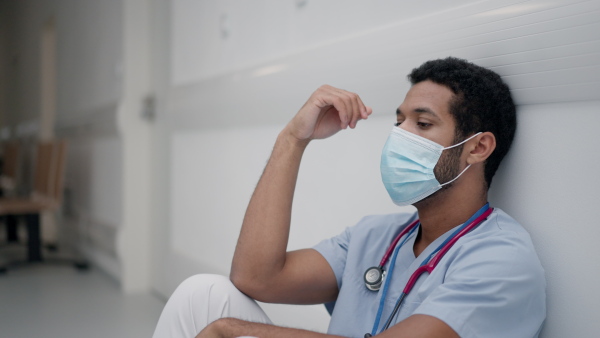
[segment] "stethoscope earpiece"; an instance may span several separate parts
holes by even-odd
[[[365,284],[368,289],[372,291],[378,291],[383,283],[383,280],[385,276],[385,272],[380,266],[374,266],[367,269],[364,275]]]

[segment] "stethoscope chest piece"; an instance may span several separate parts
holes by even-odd
[[[364,275],[365,284],[368,289],[372,291],[378,291],[383,283],[385,275],[385,271],[381,267],[377,266],[374,266],[367,269]]]

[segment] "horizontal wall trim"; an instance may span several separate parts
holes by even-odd
[[[117,234],[120,224],[115,224],[93,217],[87,209],[81,206],[72,205],[71,202],[65,202],[65,211],[63,216],[67,222],[73,223],[79,233],[79,236],[86,246],[91,247],[98,251],[102,252],[108,256],[117,258],[116,245]]]
[[[88,112],[83,112],[79,114],[72,114],[65,116],[58,116],[55,129],[57,136],[62,137],[76,137],[113,136],[118,135],[118,111],[120,102],[113,102]]]
[[[495,1],[478,2],[450,10],[406,21],[305,50],[254,66],[184,85],[172,87],[169,94],[166,115],[160,116],[175,129],[210,129],[234,126],[286,123],[319,85],[326,83],[359,93],[367,105],[373,106],[375,114],[393,114],[409,87],[405,77],[411,69],[429,59],[450,56],[465,58],[499,73],[510,86],[516,103],[520,105],[596,100],[600,99],[600,23],[597,19],[600,14],[600,1],[571,1],[567,0],[547,1]]]
[[[77,239],[77,245],[78,251],[84,255],[90,262],[98,267],[120,283],[121,277],[121,265],[116,250],[116,238],[119,225],[114,224],[110,224],[90,216],[90,213],[83,207],[74,205],[67,201],[65,201],[64,213],[62,217],[65,224],[69,224],[70,231],[74,231]]]
[[[115,257],[104,252],[96,248],[83,245],[80,245],[80,251],[84,253],[86,257],[92,261],[92,264],[98,267],[112,278],[118,283],[120,283],[122,278],[121,267],[120,261]]]

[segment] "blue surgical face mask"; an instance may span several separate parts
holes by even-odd
[[[380,167],[383,182],[394,203],[400,206],[410,205],[423,199],[459,178],[471,165],[469,165],[455,178],[443,184],[439,183],[434,174],[434,169],[443,151],[461,145],[481,133],[478,133],[459,143],[446,148],[430,140],[404,130],[398,127],[394,127],[383,149]]]

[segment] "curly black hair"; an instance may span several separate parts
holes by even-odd
[[[487,187],[491,185],[492,179],[504,157],[508,152],[512,143],[517,126],[515,105],[512,99],[509,88],[495,72],[461,59],[453,57],[428,61],[414,70],[407,76],[412,85],[428,80],[447,87],[453,92],[454,96],[450,103],[449,110],[456,123],[455,138],[460,141],[467,136],[477,132],[492,132],[496,139],[496,148],[486,161],[484,174]]]

